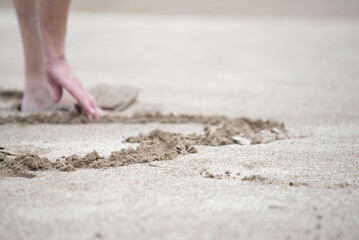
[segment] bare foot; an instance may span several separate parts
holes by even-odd
[[[26,87],[24,93],[21,106],[21,111],[26,112],[42,112],[47,111],[66,110],[75,111],[75,107],[76,101],[67,91],[65,91],[60,101],[56,102],[53,101],[50,93],[51,89],[49,84],[46,79],[38,79],[31,81],[32,85]],[[46,78],[45,76],[41,78]]]
[[[83,87],[80,82],[73,73],[65,59],[55,59],[46,63],[46,69],[43,78],[44,79],[32,81],[27,80],[27,85],[25,89],[21,110],[27,112],[38,112],[51,110],[66,109],[74,110],[76,101],[79,104],[90,120],[99,118],[104,113],[97,105],[93,98]]]

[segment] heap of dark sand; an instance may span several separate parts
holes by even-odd
[[[145,135],[141,133],[134,137],[129,137],[124,140],[127,142],[134,143],[138,143],[159,138],[164,139],[171,138],[177,141],[189,141],[197,145],[204,145],[213,146],[233,144],[238,144],[245,145],[265,143],[288,138],[287,131],[283,123],[281,123],[274,121],[252,121],[248,119],[240,118],[234,119],[226,119],[219,124],[212,131],[210,126],[204,126],[204,133],[200,134],[193,133],[191,134],[185,135],[178,133],[163,132],[163,131],[157,129]],[[221,119],[221,117],[213,118],[209,117],[197,116],[207,123],[209,122],[214,124],[217,121],[210,121],[216,119]],[[197,118],[193,116],[192,120]]]
[[[102,157],[95,151],[89,153],[83,157],[79,157],[78,155],[72,155],[68,157],[62,157],[53,162],[47,159],[34,154],[26,154],[17,156],[0,150],[0,175],[7,176],[34,177],[35,175],[30,172],[39,171],[57,170],[60,171],[73,171],[79,169],[85,169],[96,168],[94,169],[104,168],[124,166],[137,163],[148,163],[154,161],[158,161],[171,160],[180,155],[196,153],[197,149],[190,142],[184,141],[180,141],[171,137],[166,138],[155,138],[148,140],[142,141],[140,145],[135,148],[120,149],[122,150],[112,152],[108,158]]]

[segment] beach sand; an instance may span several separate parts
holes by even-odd
[[[359,229],[359,20],[347,18],[285,18],[267,17],[257,18],[233,16],[145,15],[75,12],[70,15],[67,47],[69,60],[86,87],[91,88],[100,83],[115,86],[129,85],[141,89],[136,103],[120,114],[131,116],[134,112],[147,110],[178,114],[222,115],[229,118],[272,119],[285,123],[289,138],[261,144],[212,146],[196,145],[197,153],[184,154],[167,161],[156,161],[102,169],[86,169],[68,172],[56,171],[38,171],[33,178],[1,176],[0,181],[0,239],[257,239],[359,239]],[[112,152],[139,145],[123,141],[128,137],[145,134],[155,129],[184,134],[203,133],[204,123],[129,123],[114,122],[86,124],[33,124],[8,123],[0,125],[0,146],[5,151],[17,154],[33,153],[51,160],[76,154],[81,157],[95,150],[98,154],[107,158]],[[7,89],[23,89],[22,49],[15,14],[10,10],[0,10],[0,87]],[[1,110],[1,118],[13,114],[14,110]]]

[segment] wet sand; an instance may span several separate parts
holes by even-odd
[[[141,239],[145,238],[218,239],[284,239],[358,239],[359,185],[359,96],[359,21],[354,19],[321,19],[217,17],[195,16],[115,15],[83,13],[73,13],[70,18],[68,46],[69,59],[86,87],[90,88],[99,83],[119,86],[130,85],[142,89],[137,102],[122,113],[130,117],[136,110],[153,109],[164,114],[219,115],[231,118],[272,119],[285,123],[290,138],[263,144],[210,146],[196,145],[197,153],[180,155],[169,161],[154,161],[104,169],[86,169],[68,172],[54,171],[39,171],[34,178],[0,177],[0,239],[80,239]],[[95,150],[101,157],[109,158],[112,152],[139,145],[124,140],[129,137],[150,133],[154,129],[182,134],[203,133],[203,123],[129,123],[114,122],[93,124],[45,124],[7,123],[0,125],[0,145],[6,152],[18,154],[34,153],[51,161],[74,154],[82,157]],[[9,11],[1,11],[0,18],[1,39],[0,84],[10,89],[21,89],[23,76],[20,40],[14,14]],[[10,111],[1,111],[2,119],[9,115]]]

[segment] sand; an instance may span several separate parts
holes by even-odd
[[[114,167],[125,166],[138,163],[149,163],[153,161],[160,161],[171,160],[180,155],[191,153],[197,153],[197,149],[188,141],[175,139],[171,137],[167,138],[155,137],[150,140],[145,140],[140,142],[140,145],[135,148],[122,149],[119,151],[112,152],[108,158],[101,157],[96,151],[87,154],[83,157],[74,154],[70,156],[57,159],[53,162],[46,158],[38,155],[29,153],[20,155],[12,154],[2,151],[0,154],[0,176],[11,177],[22,177],[31,178],[37,176],[32,172],[39,171],[46,171],[55,170],[68,172],[69,171],[74,171],[77,169],[94,169]]]
[[[105,110],[118,111],[122,111],[131,106],[136,100],[140,90],[137,88],[126,86],[117,87],[115,86],[110,86],[103,84],[93,87],[90,91],[91,95],[95,98],[97,103],[101,108]]]
[[[163,116],[172,116],[173,122],[160,122],[152,114],[150,122],[116,122],[89,124],[78,123],[66,124],[40,121],[36,124],[13,122],[6,122],[0,125],[0,144],[3,152],[19,155],[34,154],[51,162],[76,154],[80,159],[92,152],[91,159],[109,159],[111,153],[136,147],[141,144],[124,141],[142,134],[146,136],[156,129],[182,136],[205,134],[204,127],[208,126],[213,133],[220,123],[188,122],[174,122],[179,116],[184,121],[185,116],[221,116],[227,119],[269,119],[284,123],[290,137],[266,143],[245,145],[235,144],[213,146],[196,144],[197,153],[181,154],[170,160],[131,164],[119,167],[80,169],[73,171],[27,171],[36,177],[0,177],[0,239],[256,239],[358,239],[359,165],[359,98],[359,54],[359,22],[355,19],[317,19],[184,16],[128,15],[75,13],[70,16],[67,47],[71,64],[86,87],[90,89],[100,83],[116,86],[130,85],[142,90],[136,102],[122,112],[110,114],[131,119],[138,106],[154,105]],[[21,44],[13,12],[2,11],[0,15],[1,48],[0,65],[0,81],[2,89],[23,89],[23,81]],[[2,120],[13,114],[13,110],[5,109],[0,113]],[[6,154],[6,158],[19,157]],[[235,141],[244,141],[236,136]],[[25,115],[20,114],[22,122]]]
[[[191,133],[186,135],[178,133],[173,133],[156,129],[147,134],[140,133],[136,136],[127,137],[124,142],[141,144],[135,149],[130,148],[112,152],[108,158],[100,156],[95,150],[81,158],[75,154],[57,159],[53,163],[47,158],[33,153],[36,149],[20,154],[7,152],[5,148],[1,146],[0,157],[0,176],[13,177],[32,177],[36,176],[30,171],[47,171],[51,170],[68,171],[73,171],[77,169],[101,168],[116,167],[139,163],[148,163],[156,161],[172,160],[181,154],[198,153],[194,145],[201,145],[214,146],[234,144],[248,145],[253,144],[267,143],[277,140],[287,139],[288,135],[284,124],[276,121],[251,120],[246,118],[236,118],[232,119],[224,116],[180,115],[155,113],[155,114],[137,113],[130,117],[109,114],[117,111],[124,110],[123,106],[129,107],[137,99],[138,89],[129,87],[119,88],[104,85],[93,89],[94,97],[101,107],[106,106],[107,114],[97,121],[90,121],[80,112],[62,111],[22,115],[18,109],[13,109],[9,116],[0,119],[0,124],[85,124],[127,123],[140,123],[144,124],[153,122],[178,124],[199,123],[206,124],[202,134]],[[1,90],[0,97],[8,102],[17,102],[23,94],[15,91]]]

